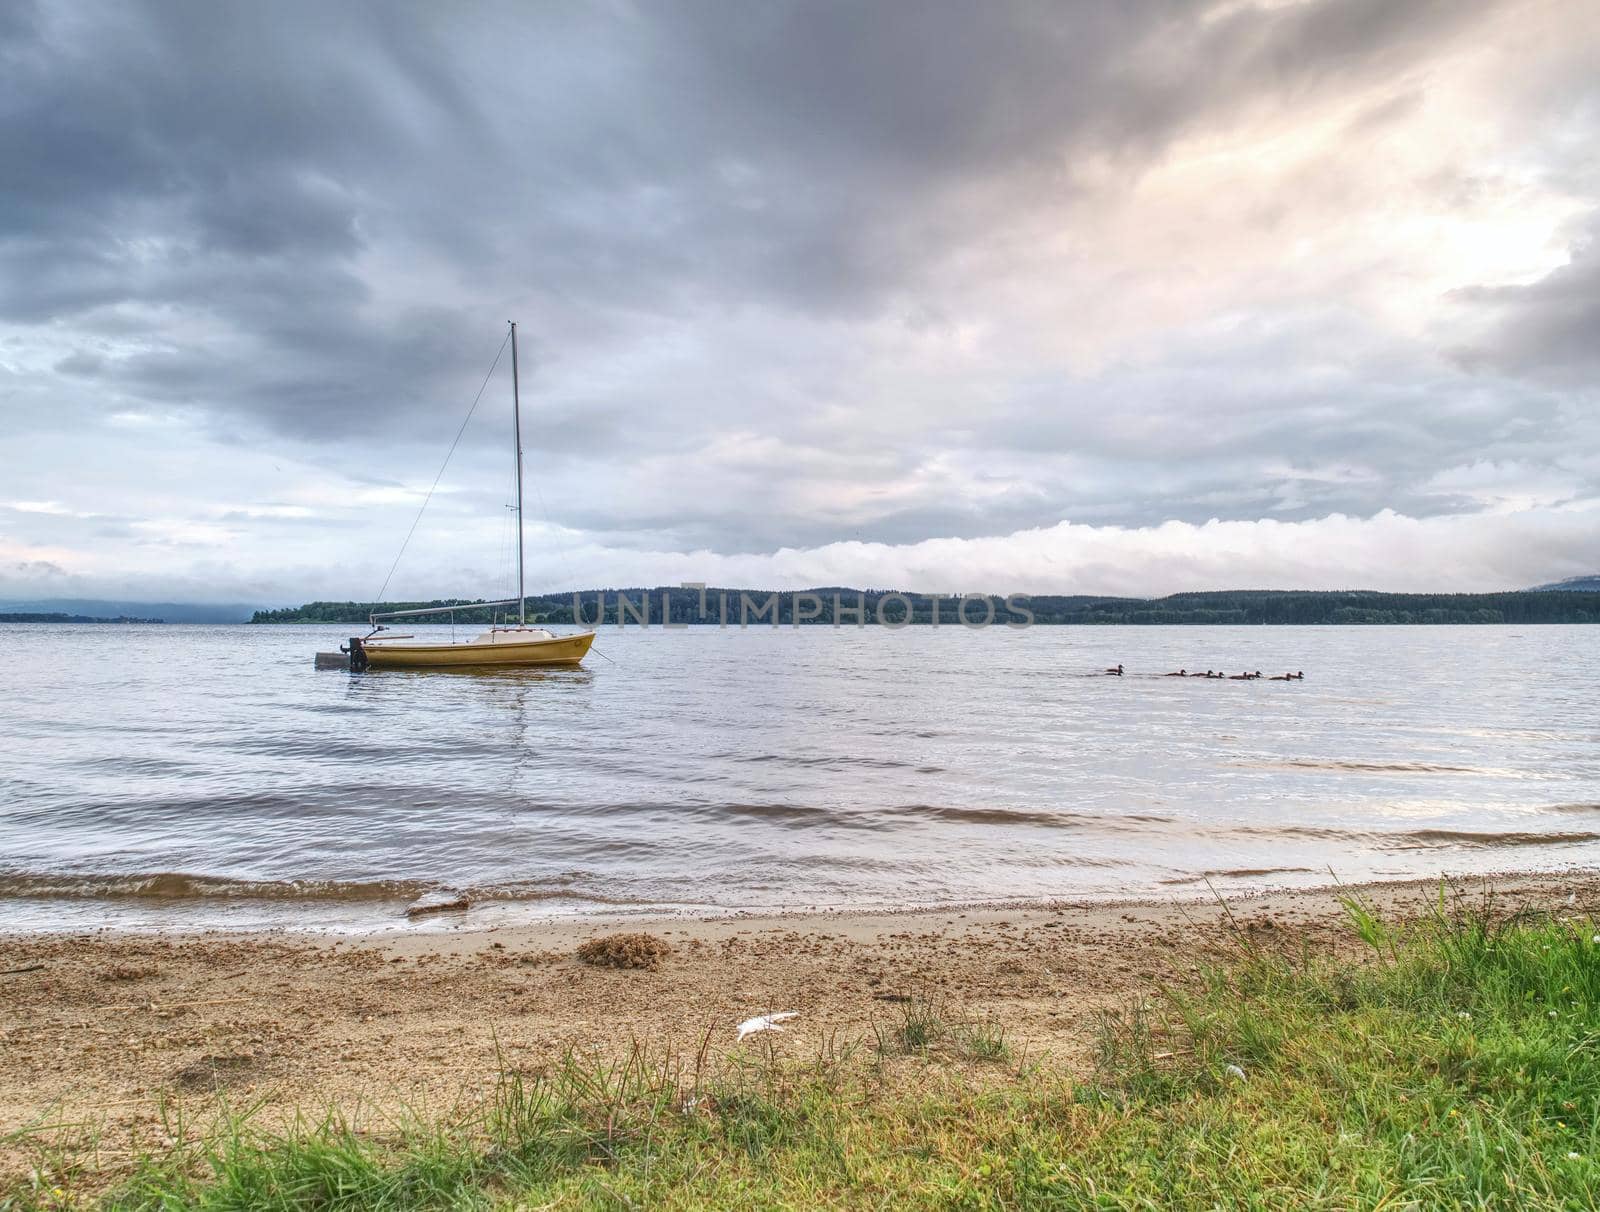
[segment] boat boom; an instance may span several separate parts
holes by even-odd
[[[450,613],[458,611],[517,605],[521,603],[516,599],[508,599],[500,601],[463,603],[457,605],[384,612],[374,612],[369,614],[369,622],[376,626],[379,620],[383,620],[424,615]]]

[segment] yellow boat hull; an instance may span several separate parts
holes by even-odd
[[[594,632],[523,640],[503,635],[490,642],[428,644],[411,642],[370,642],[364,645],[368,666],[377,669],[417,668],[487,668],[577,666],[586,656],[595,638]]]

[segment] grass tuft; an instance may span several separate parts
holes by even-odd
[[[961,1020],[951,1021],[941,1007],[930,999],[914,998],[902,1005],[898,1022],[874,1025],[879,1056],[908,1055],[925,1055],[936,1051],[951,1056],[978,1062],[1002,1062],[1011,1058],[1011,1052],[1003,1026],[991,1019],[979,1021]]]

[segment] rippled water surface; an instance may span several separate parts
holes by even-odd
[[[478,918],[628,907],[797,907],[1188,893],[1198,890],[1374,877],[1592,865],[1600,856],[1600,655],[1593,627],[1181,628],[605,630],[581,671],[492,673],[314,672],[312,653],[334,648],[350,627],[0,626],[0,929],[167,925],[362,924],[396,920],[410,899],[441,887],[471,893]],[[1199,681],[1158,676],[1176,667],[1306,671],[1303,682]],[[1121,661],[1127,677],[1088,676]]]

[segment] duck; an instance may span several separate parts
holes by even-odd
[[[1180,670],[1175,672],[1170,672],[1164,675],[1168,677],[1185,677],[1189,676],[1184,668],[1180,668]]]
[[[1120,662],[1117,666],[1105,668],[1104,673],[1108,675],[1122,676],[1124,672],[1123,666]]]

